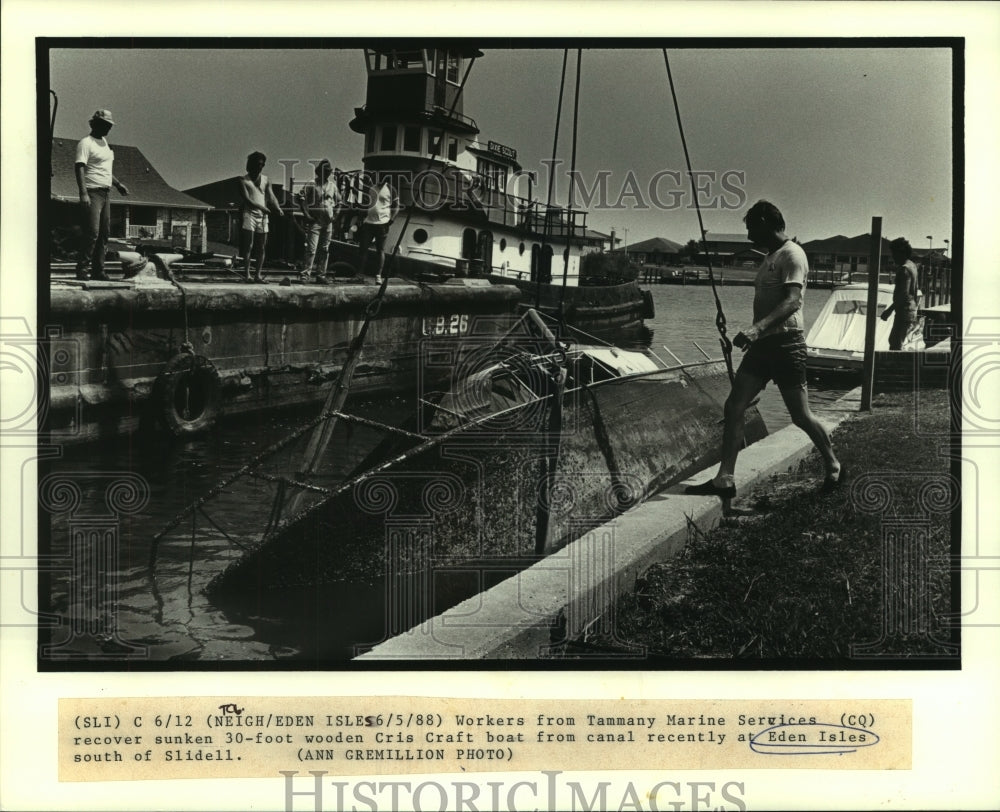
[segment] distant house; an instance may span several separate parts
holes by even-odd
[[[864,234],[849,238],[843,235],[806,242],[802,246],[807,256],[811,270],[828,270],[851,274],[859,272],[867,273],[871,242],[871,234]],[[890,241],[883,236],[881,246],[881,253],[883,258],[891,258]]]
[[[601,232],[590,229],[586,229],[583,243],[580,249],[582,254],[607,251],[611,245],[612,240],[620,242],[613,234],[609,235]]]
[[[871,235],[867,233],[850,238],[840,235],[823,239],[809,241],[802,246],[806,252],[811,270],[829,270],[853,275],[855,273],[867,274],[871,244]],[[944,254],[945,249],[931,247],[922,249],[913,244],[913,260],[919,265],[927,263],[934,266],[949,266],[950,262]],[[891,239],[883,237],[881,243],[881,258],[880,267],[884,273],[892,263]]]
[[[748,240],[745,234],[715,233],[707,232],[705,236],[705,247],[698,257],[698,261],[703,261],[707,258],[720,266],[732,266],[747,262],[755,263],[759,261],[761,254],[753,248],[753,244]]]
[[[110,143],[114,156],[113,174],[129,189],[129,196],[120,195],[114,188],[110,192],[111,236],[127,240],[151,239],[166,240],[190,250],[202,252],[206,250],[206,215],[211,206],[170,186],[137,147]],[[50,197],[53,204],[51,212],[53,229],[78,229],[80,224],[79,192],[75,172],[75,158],[78,139],[53,138],[52,153]]]
[[[680,254],[683,250],[683,246],[671,240],[660,237],[656,237],[613,249],[612,253],[621,253],[626,252],[629,258],[642,265],[670,265],[678,263]]]
[[[212,242],[237,247],[242,223],[242,197],[240,189],[240,175],[185,189],[185,193],[209,206],[210,210],[206,218],[208,237]],[[304,256],[304,239],[290,215],[294,212],[294,201],[281,184],[271,179],[271,186],[275,196],[286,216],[281,219],[272,216],[269,221],[269,231],[266,253],[268,259],[293,260]]]

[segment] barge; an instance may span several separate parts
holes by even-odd
[[[177,436],[188,436],[204,430],[218,417],[324,400],[328,383],[339,375],[353,341],[378,292],[378,287],[351,279],[328,285],[258,285],[227,281],[171,282],[150,270],[130,280],[103,282],[54,279],[51,283],[49,321],[60,326],[48,336],[49,399],[44,428],[54,442],[71,443],[130,433],[141,426],[161,424]],[[431,283],[395,278],[386,287],[353,377],[352,394],[368,396],[413,389],[426,377],[445,376],[464,348],[497,337],[510,327],[520,295],[514,286],[491,285],[487,280],[457,279]]]

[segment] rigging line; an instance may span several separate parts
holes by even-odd
[[[203,506],[199,510],[204,519],[205,519],[234,546],[238,547],[241,550],[247,550],[246,546],[228,534],[205,510]]]
[[[390,256],[398,267],[396,260],[403,237],[406,233],[414,210],[416,206],[416,199],[411,186],[411,201],[406,210],[406,217]],[[447,115],[447,119],[451,119],[463,94],[466,83],[477,57],[473,56],[470,60],[463,77]],[[442,124],[437,144],[431,155],[431,162],[437,160],[443,147],[447,130],[445,125]]]
[[[173,517],[153,538],[151,545],[149,560],[149,566],[154,567],[158,546],[161,539],[178,525],[189,513],[198,509],[204,504],[213,499],[232,483],[249,473],[259,463],[287,447],[308,431],[325,419],[325,414],[316,417],[291,432],[283,438],[272,444],[256,455],[242,467],[218,483],[203,496],[194,501]]]
[[[575,174],[577,154],[578,122],[582,57],[582,49],[577,49],[577,58],[572,136],[571,165],[568,200],[567,223],[569,229],[564,257],[563,277],[558,310],[560,323],[562,323],[564,316],[564,300],[567,283],[570,248],[575,227],[575,215],[574,211],[575,201]]]
[[[555,175],[555,168],[557,157],[559,135],[563,102],[568,55],[568,49],[564,49],[562,69],[559,90],[552,156],[549,166],[549,173],[546,203],[546,211],[543,226],[543,245],[547,245],[550,234],[551,222],[548,212],[553,203]],[[541,254],[535,259],[535,277],[534,281],[536,286],[535,309],[540,310],[540,303],[541,285],[539,263],[541,259]],[[529,218],[531,215],[531,201],[529,201]]]
[[[689,179],[691,183],[693,200],[697,214],[702,244],[708,265],[708,272],[717,310],[716,325],[720,335],[720,340],[729,378],[732,385],[734,378],[732,359],[732,343],[727,335],[725,314],[717,290],[710,256],[708,250],[705,229],[693,172],[672,75],[667,50],[662,49],[680,136],[688,170]]]
[[[262,540],[267,539],[270,535],[274,528],[276,528],[280,520],[282,511],[285,501],[286,482],[279,480],[277,484],[276,493],[271,509],[267,524],[262,535]]]

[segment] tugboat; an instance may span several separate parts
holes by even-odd
[[[536,201],[536,176],[522,168],[515,148],[483,137],[475,120],[464,113],[462,80],[472,60],[483,55],[479,50],[455,45],[444,48],[366,48],[367,78],[366,104],[356,109],[350,128],[364,137],[363,171],[343,172],[342,189],[349,208],[341,234],[356,232],[364,215],[365,192],[371,182],[391,182],[407,215],[398,217],[389,232],[385,251],[396,248],[397,273],[408,275],[434,274],[479,277],[521,289],[521,307],[559,318],[571,327],[604,336],[641,327],[644,319],[654,317],[651,292],[641,290],[636,282],[589,284],[580,271],[584,254],[600,249],[607,237],[587,228],[587,212]],[[331,255],[356,269],[363,259],[347,241],[335,241]]]

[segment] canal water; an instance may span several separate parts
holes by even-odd
[[[319,413],[317,406],[261,416],[223,420],[209,436],[182,443],[133,438],[97,447],[69,448],[50,470],[73,483],[81,498],[75,518],[55,511],[50,534],[52,556],[71,560],[70,539],[86,516],[102,513],[99,507],[109,502],[109,484],[121,479],[132,483],[128,515],[120,519],[110,565],[96,576],[69,569],[53,572],[49,580],[50,610],[55,621],[43,635],[52,661],[97,658],[114,666],[145,661],[172,661],[179,667],[190,661],[260,662],[294,661],[297,668],[341,663],[388,637],[385,607],[392,602],[385,587],[348,584],[270,591],[215,603],[206,596],[206,585],[241,553],[223,530],[232,526],[265,526],[275,486],[264,481],[225,488],[193,524],[188,518],[158,543],[151,557],[153,538],[172,518],[289,431]],[[713,357],[720,356],[712,290],[705,286],[652,285],[656,316],[649,322],[651,350],[668,362],[672,353],[685,363],[704,359],[699,346]],[[726,286],[719,290],[732,337],[749,319],[753,290],[750,286]],[[412,405],[401,398],[352,405],[351,411],[396,424]],[[789,423],[777,390],[771,384],[761,397],[760,409],[772,433]],[[808,328],[826,300],[828,291],[810,290],[806,299],[805,319]],[[360,462],[360,451],[352,459],[345,445],[337,453],[339,472],[347,472]],[[834,401],[844,390],[821,390],[811,389],[813,404]],[[362,426],[353,434],[359,448],[370,448],[374,440]],[[295,471],[291,455],[285,470]],[[111,601],[99,598],[113,589]]]

